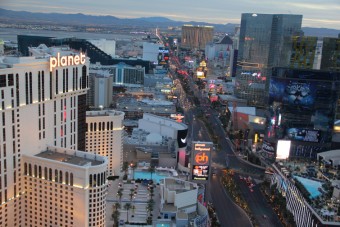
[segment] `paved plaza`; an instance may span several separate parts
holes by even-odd
[[[146,223],[147,216],[147,212],[146,207],[147,207],[147,203],[150,198],[147,186],[141,183],[124,183],[121,179],[113,181],[109,181],[108,191],[107,198],[106,222],[106,226],[113,226],[113,220],[111,216],[114,210],[113,206],[116,202],[120,202],[121,206],[119,210],[120,214],[119,220],[127,221],[127,212],[124,208],[125,203],[129,203],[134,206],[134,209],[130,209],[128,213],[128,218],[129,222],[138,223]],[[159,213],[160,196],[159,193],[159,186],[155,186],[153,200],[155,201],[154,208],[152,214],[153,221],[158,219]],[[123,189],[122,194],[121,200],[118,198],[117,193],[120,187]],[[131,200],[130,198],[131,189],[136,189],[136,193]]]

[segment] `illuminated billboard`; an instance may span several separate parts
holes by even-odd
[[[294,146],[298,143],[315,143],[330,144],[332,139],[332,132],[337,103],[337,91],[339,90],[338,79],[340,74],[336,72],[329,72],[317,70],[308,70],[284,68],[279,67],[273,69],[269,85],[269,97],[270,117],[271,121],[268,129],[267,136],[272,138],[281,139],[287,138],[291,140]]]
[[[181,148],[186,147],[187,145],[187,135],[188,129],[183,129],[185,130],[178,130],[177,133],[177,137],[178,147]]]
[[[193,142],[192,162],[192,171],[191,169],[192,180],[201,181],[205,181],[209,180],[210,167],[211,159],[211,154],[213,146],[213,142]]]
[[[204,78],[205,78],[204,72],[200,71],[197,71],[197,78],[203,79]]]
[[[321,132],[318,130],[309,129],[293,128],[288,128],[287,130],[287,134],[288,138],[293,140],[309,142],[313,142],[318,143],[320,140]]]
[[[169,51],[168,47],[159,47],[158,60],[158,64],[160,65],[164,65],[168,64],[169,58]]]
[[[205,165],[204,166],[200,165],[193,165],[192,178],[194,180],[208,180],[209,176],[209,166]]]
[[[284,160],[288,158],[289,158],[291,143],[291,141],[289,140],[278,140],[277,146],[276,159],[277,160]]]
[[[264,152],[266,157],[269,158],[270,158],[274,159],[275,151],[276,144],[265,140],[263,140],[262,147],[262,152]]]

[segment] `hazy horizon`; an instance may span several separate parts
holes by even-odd
[[[75,0],[71,1],[65,0],[54,1],[32,0],[3,0],[0,7],[9,10],[33,12],[75,14],[80,13],[88,15],[114,16],[120,18],[160,17],[165,17],[172,20],[185,22],[192,21],[220,24],[225,24],[229,23],[240,24],[241,14],[246,13],[288,14],[298,14],[303,15],[302,27],[331,28],[340,30],[340,0],[326,0],[322,1],[316,0],[287,0],[283,2],[276,0],[264,0],[260,2],[253,0],[241,0],[233,3],[215,0],[210,0],[208,4],[202,5],[198,1],[190,0],[185,1],[175,0],[161,4],[159,1],[152,0],[136,1],[131,0],[119,1],[104,0],[100,1],[81,0]]]

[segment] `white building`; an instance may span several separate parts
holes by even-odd
[[[58,147],[63,150],[85,150],[86,93],[88,88],[88,72],[89,60],[84,53],[74,52],[66,47],[60,48],[45,48],[37,49],[31,48],[32,57],[12,57],[6,56],[0,60],[0,112],[1,118],[0,125],[2,129],[0,133],[1,166],[0,175],[0,226],[44,226],[48,219],[47,226],[91,226],[86,219],[83,225],[76,225],[78,218],[92,216],[90,207],[92,198],[84,195],[80,198],[78,193],[74,188],[55,183],[21,176],[24,172],[24,161],[29,159],[36,164],[44,168],[47,164],[38,161],[39,155],[50,146]],[[73,204],[84,204],[84,209],[87,213],[74,209],[77,207],[62,203],[60,195],[66,196],[69,190],[73,191],[74,195],[67,198],[73,198]],[[78,174],[77,167],[55,160],[55,168],[62,170],[70,169],[69,173],[73,173],[75,178]],[[88,170],[79,169],[84,178],[88,178],[92,170],[92,166],[87,166]],[[66,216],[59,216],[72,208],[74,213],[68,215],[68,225],[65,223]],[[96,213],[96,219],[105,220],[105,211],[98,217]],[[104,192],[96,189],[88,193],[104,194]],[[51,196],[55,201],[47,203]],[[72,216],[75,224],[69,224]],[[46,209],[50,210],[48,214],[42,212]],[[85,190],[93,190],[86,186]],[[79,179],[74,178],[78,185]],[[104,223],[96,226],[106,226]],[[59,201],[57,206],[55,199]],[[29,204],[26,208],[23,204]]]
[[[25,192],[24,197],[25,198],[23,208],[25,208],[24,226],[32,225],[37,226],[105,226],[106,208],[106,191],[107,187],[106,178],[106,171],[108,162],[106,157],[89,154],[85,152],[62,148],[52,147],[47,147],[47,149],[35,155],[23,155],[22,159],[23,165],[23,180]]]
[[[208,226],[209,215],[207,209],[197,200],[198,194],[198,185],[195,183],[174,178],[166,178],[160,181],[160,198],[161,196],[160,209],[161,215],[163,219],[169,219],[176,218],[176,226],[181,227],[189,226],[189,223],[191,223],[195,226],[199,227]]]
[[[163,45],[154,43],[143,42],[143,55],[142,59],[148,61],[150,61],[156,63],[158,62],[159,47],[163,47]]]
[[[123,161],[123,128],[124,112],[117,111],[113,110],[103,110],[101,111],[86,111],[86,123],[87,127],[86,138],[86,151],[107,157],[109,162],[108,167],[108,175],[120,175]]]
[[[217,42],[213,43],[214,42],[209,42],[205,47],[205,56],[210,60],[212,60],[219,61],[221,66],[226,66],[227,63],[229,63],[230,55],[231,51],[233,47],[233,42],[231,38],[227,35]]]
[[[114,40],[99,39],[97,40],[87,40],[104,52],[112,57],[115,57],[116,47],[116,41]]]

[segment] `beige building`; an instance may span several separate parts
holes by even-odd
[[[107,160],[93,167],[94,159],[105,160],[101,157],[83,156],[85,163],[81,165],[67,161],[82,155],[82,152],[75,150],[85,150],[85,143],[86,93],[88,89],[88,74],[89,60],[84,53],[74,52],[67,47],[51,48],[42,45],[37,48],[30,48],[31,57],[20,57],[4,56],[0,63],[0,114],[1,118],[0,125],[0,164],[0,227],[47,226],[105,226],[105,193],[104,178]],[[99,187],[90,187],[91,174],[100,174],[101,183]],[[63,153],[65,156],[63,160],[53,157],[57,154],[48,155],[47,149],[52,150],[51,145],[57,153]],[[46,180],[46,172],[44,168],[48,168],[48,176]],[[93,200],[95,194],[99,202]],[[71,159],[66,158],[67,153]]]
[[[106,205],[106,195],[107,185],[106,180],[107,176],[106,171],[108,162],[106,157],[89,154],[85,152],[62,148],[52,147],[47,147],[47,149],[35,155],[23,155],[23,175],[25,194],[24,206],[25,212],[25,223],[30,223],[30,226],[98,226],[105,227]]]
[[[213,41],[214,27],[210,26],[203,26],[184,25],[182,28],[181,47],[183,48],[194,49],[205,50],[206,44]]]
[[[86,151],[92,153],[99,155],[106,156],[109,162],[108,167],[108,172],[109,176],[114,175],[120,175],[123,161],[123,133],[124,128],[123,124],[124,116],[124,112],[112,110],[104,110],[100,111],[86,111],[86,123],[87,127],[86,136]]]

